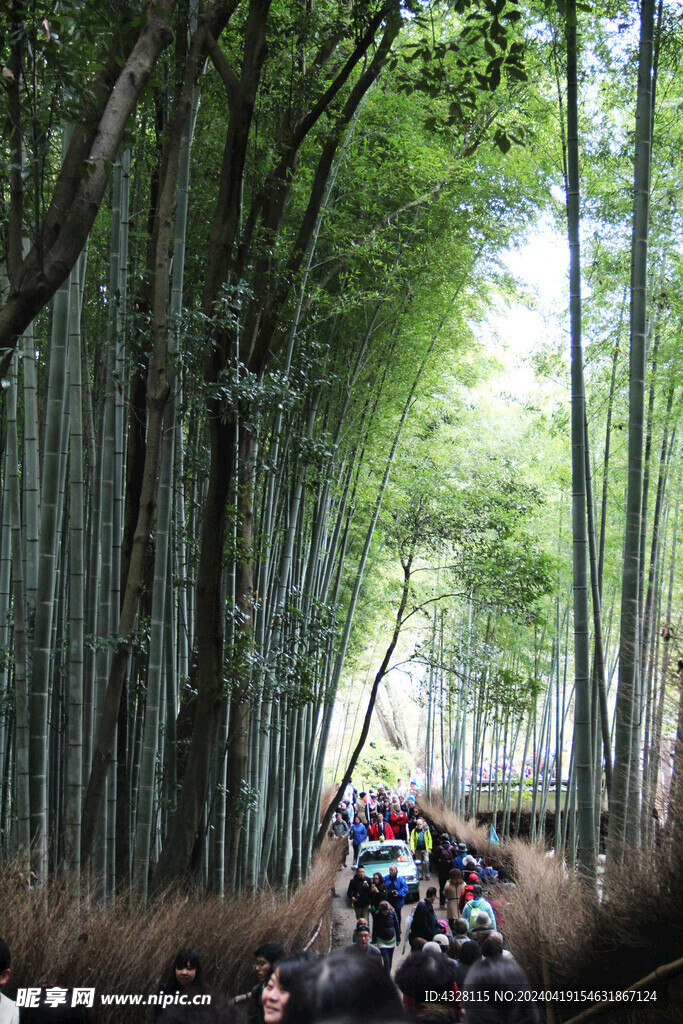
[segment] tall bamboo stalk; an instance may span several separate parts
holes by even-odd
[[[642,493],[644,389],[647,321],[647,266],[652,120],[652,80],[654,17],[654,0],[642,0],[636,124],[636,140],[631,267],[631,313],[629,379],[629,421],[627,507],[624,537],[624,558],[622,579],[619,666],[619,684],[617,696],[614,778],[610,806],[609,841],[612,858],[618,861],[622,857],[626,841],[626,826],[629,801],[629,786],[634,760],[638,755],[633,742],[637,727],[635,701],[635,674],[638,651],[638,585],[640,569],[640,517]]]

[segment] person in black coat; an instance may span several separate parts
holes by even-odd
[[[347,894],[356,913],[356,918],[366,918],[371,899],[371,885],[370,880],[365,877],[365,867],[358,867],[355,874],[348,885]]]
[[[454,861],[449,834],[442,834],[440,844],[435,851],[435,857],[437,865],[439,884],[439,903],[440,907],[444,907],[444,888],[449,879],[450,872],[454,865]]]
[[[415,909],[409,936],[411,943],[414,938],[419,937],[423,938],[427,941],[431,941],[436,933],[444,931],[435,914],[434,907],[437,891],[435,887],[429,887],[426,892],[425,898],[418,903]]]
[[[382,900],[377,911],[373,911],[373,924],[372,943],[378,947],[382,956],[386,969],[390,974],[395,949],[400,938],[400,925],[395,911],[386,900]]]

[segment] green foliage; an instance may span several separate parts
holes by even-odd
[[[406,779],[413,767],[408,752],[396,749],[381,739],[377,739],[369,742],[360,756],[354,770],[354,779],[359,790],[367,786],[375,786],[382,784],[394,787],[399,777]]]

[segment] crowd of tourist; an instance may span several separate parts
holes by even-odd
[[[344,846],[340,852],[345,863],[352,843],[355,868],[347,892],[356,919],[340,951],[322,957],[310,951],[288,952],[277,942],[266,942],[254,950],[254,987],[247,995],[228,1001],[213,995],[204,981],[199,953],[190,949],[179,950],[167,977],[160,983],[155,1017],[162,1024],[233,1024],[246,1018],[248,1024],[394,1024],[400,1021],[457,1022],[468,1024],[535,1024],[540,1019],[524,973],[504,944],[504,890],[511,883],[501,863],[479,857],[476,848],[447,833],[435,834],[419,811],[418,794],[402,787],[401,780],[392,792],[380,786],[358,793],[350,784],[329,833]],[[422,865],[422,878],[431,882],[434,873],[439,885],[429,884],[410,915],[406,909],[407,885],[393,864],[385,876],[378,872],[367,879],[364,866],[356,863],[358,847],[368,838],[396,838],[406,841]],[[19,1016],[16,1005],[0,993],[0,1024],[39,1024],[41,1017]],[[11,954],[0,939],[0,986],[8,982]],[[394,970],[394,954],[402,941],[410,950]],[[67,1022],[76,1017],[42,1017]],[[199,996],[211,995],[210,1004]]]

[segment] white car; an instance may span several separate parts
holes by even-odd
[[[384,877],[388,875],[390,866],[396,867],[397,871],[406,881],[408,888],[407,900],[419,900],[419,881],[417,867],[410,848],[402,839],[387,839],[377,841],[368,841],[361,844],[358,851],[357,865],[365,868],[367,878],[371,878],[374,873],[378,872]]]

